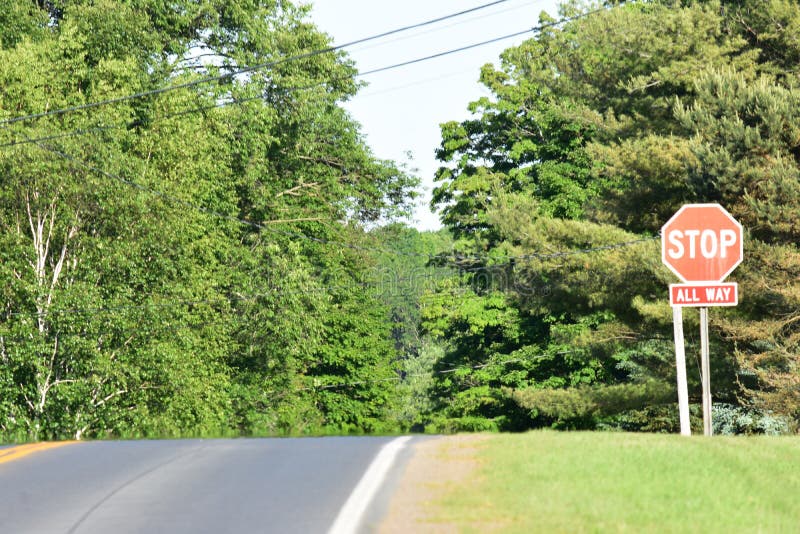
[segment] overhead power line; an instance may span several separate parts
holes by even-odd
[[[542,0],[529,0],[519,5],[507,7],[488,14],[484,14],[474,17],[456,21],[449,24],[433,28],[428,28],[423,31],[397,37],[384,41],[375,43],[371,43],[366,46],[358,47],[348,51],[352,54],[356,54],[365,50],[370,50],[387,46],[399,42],[410,40],[433,33],[438,32],[477,21],[483,21],[506,13],[524,8],[540,2]]]
[[[34,138],[26,138],[22,140],[15,140],[0,144],[0,149],[43,141],[48,141],[118,129],[130,129],[140,125],[145,122],[152,123],[177,117],[235,105],[239,105],[265,99],[264,95],[233,99],[202,106],[195,107],[153,118],[147,121],[137,120],[121,124],[79,129],[69,132]],[[533,32],[537,32],[564,24],[605,10],[607,8],[600,8],[595,10],[562,19],[482,41],[397,63],[372,69],[355,74],[355,77],[361,78],[425,62],[489,45]],[[308,85],[285,88],[284,92],[291,93],[321,87],[334,82],[350,79],[351,75],[334,77]]]
[[[40,149],[55,154],[77,166],[141,191],[156,196],[180,206],[225,220],[249,226],[271,233],[291,238],[306,240],[322,244],[333,245],[364,252],[375,252],[397,256],[410,256],[434,259],[434,255],[426,253],[405,252],[375,247],[368,247],[311,236],[298,232],[279,230],[263,224],[216,211],[130,180],[86,162],[61,150],[43,144],[41,139],[34,139],[24,136],[26,142],[35,143]],[[400,67],[443,56],[534,31],[538,31],[591,15],[607,8],[600,8],[595,10],[537,26],[528,30],[522,31],[443,52],[362,73],[364,75]],[[594,246],[581,249],[548,253],[537,253],[503,257],[504,260],[525,259],[542,259],[559,258],[571,255],[588,253],[625,247],[656,238],[644,238],[628,242],[606,245]],[[480,261],[490,259],[484,256],[460,255],[456,253],[453,257],[458,261],[475,260]],[[192,113],[196,110],[185,110],[178,114]],[[224,104],[217,104],[211,107],[218,107]]]
[[[0,126],[5,126],[15,123],[74,112],[128,101],[182,89],[189,88],[204,84],[232,79],[237,76],[295,61],[311,58],[319,55],[336,52],[342,49],[433,24],[488,8],[510,0],[496,0],[475,7],[399,28],[362,38],[342,44],[314,50],[308,52],[233,70],[225,74],[214,76],[210,76],[188,82],[135,93],[119,97],[72,106],[0,120]]]
[[[278,230],[269,226],[219,212],[184,200],[177,197],[132,181],[88,163],[56,149],[36,143],[41,149],[59,156],[77,166],[109,178],[146,193],[153,195],[182,206],[200,212],[225,220],[241,224],[286,237],[306,240],[321,244],[339,246],[362,252],[370,252],[398,256],[422,257],[431,260],[441,258],[441,254],[422,253],[401,251],[377,247],[367,247],[339,241],[309,236],[304,233]],[[501,259],[506,261],[532,259],[547,260],[582,254],[619,249],[659,239],[659,236],[650,236],[624,242],[546,253],[533,253],[511,256],[501,256],[497,258],[491,258],[485,255],[464,255],[453,252],[453,258],[457,261],[484,261],[492,259]]]
[[[395,256],[422,257],[434,260],[438,255],[427,253],[408,252],[376,247],[368,247],[345,242],[311,236],[298,232],[279,230],[264,224],[251,221],[227,214],[199,205],[128,179],[93,165],[57,149],[36,142],[38,148],[56,155],[70,162],[76,166],[95,173],[141,191],[158,197],[183,207],[209,215],[226,221],[233,222],[285,237],[299,239],[326,245],[333,245],[361,252],[379,253]],[[525,259],[547,259],[560,258],[568,256],[622,248],[657,239],[659,237],[647,237],[624,242],[549,253],[534,253],[516,256],[503,256],[502,260]],[[491,259],[486,256],[457,255],[456,258],[463,261],[470,260],[481,261]]]
[[[123,311],[182,307],[254,301],[260,298],[278,295],[301,295],[349,290],[355,288],[374,289],[378,291],[391,291],[393,296],[412,296],[417,294],[411,292],[403,293],[391,290],[391,285],[427,280],[443,280],[447,278],[444,274],[432,274],[424,276],[415,276],[392,279],[386,281],[362,282],[353,281],[337,285],[320,286],[316,285],[289,287],[278,286],[262,288],[252,293],[245,294],[221,295],[213,298],[197,299],[161,299],[154,302],[89,307],[55,308],[42,312],[34,311],[18,311],[4,312],[9,317],[37,317],[63,315],[113,313]]]
[[[427,378],[442,375],[455,374],[461,372],[477,371],[494,367],[501,367],[513,364],[531,364],[540,361],[582,352],[581,348],[551,352],[542,352],[523,358],[517,357],[500,359],[479,364],[455,366],[443,369],[436,369],[426,372],[411,373],[384,378],[330,383],[317,383],[313,385],[294,389],[281,395],[282,396],[293,392],[322,391],[389,382],[402,382],[409,378]],[[626,341],[637,342],[645,340],[661,340],[666,341],[670,339],[650,336],[642,336],[636,338],[623,340]],[[304,378],[318,380],[322,377],[315,377],[311,375]]]
[[[426,304],[444,299],[459,297],[469,299],[489,291],[506,293],[509,289],[518,294],[523,294],[527,291],[537,293],[547,288],[547,284],[529,285],[529,281],[523,278],[516,285],[514,280],[507,280],[502,276],[497,281],[491,278],[493,269],[507,267],[508,263],[480,268],[455,268],[450,264],[440,267],[428,267],[428,274],[394,278],[377,275],[373,281],[349,281],[335,285],[319,285],[275,286],[259,288],[250,293],[232,293],[221,290],[218,296],[198,299],[151,295],[152,302],[131,303],[101,306],[54,308],[41,312],[35,310],[17,311],[7,311],[3,314],[8,318],[111,314],[122,312],[216,305],[256,301],[261,298],[278,296],[319,294],[360,289],[371,291],[378,297],[382,296],[395,298],[412,297],[418,298],[420,303]],[[586,254],[622,248],[657,239],[653,237],[606,246],[572,251],[552,257],[574,254]],[[436,284],[464,276],[479,277],[485,272],[489,277],[485,279],[486,285],[478,285],[473,281],[461,282],[455,287],[441,287]],[[425,284],[414,289],[406,287],[407,283]],[[530,274],[525,270],[521,275]]]

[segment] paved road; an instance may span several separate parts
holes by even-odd
[[[0,465],[0,533],[171,533],[326,533],[373,459],[392,438],[340,438],[201,440],[97,442],[79,443],[42,451]],[[393,469],[395,478],[408,454],[403,454]]]

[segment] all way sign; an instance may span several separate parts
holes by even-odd
[[[663,263],[685,283],[670,285],[670,300],[673,310],[679,412],[681,435],[691,435],[682,312],[684,307],[699,307],[700,320],[701,369],[704,435],[712,435],[712,400],[711,395],[708,320],[708,308],[714,306],[735,306],[738,302],[738,285],[722,282],[743,260],[743,227],[719,204],[689,204],[681,207],[661,229]]]
[[[674,307],[687,307],[736,306],[738,302],[738,286],[734,283],[723,283],[724,278],[743,261],[743,234],[741,225],[719,204],[689,204],[682,206],[662,228],[662,260],[685,284],[670,284],[670,304]]]
[[[721,284],[706,284],[702,285],[694,284],[672,284],[669,286],[670,292],[670,304],[674,307],[697,307],[720,306],[736,306],[738,303],[738,284],[734,283],[723,283]]]

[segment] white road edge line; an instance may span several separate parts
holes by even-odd
[[[382,485],[398,454],[412,438],[408,435],[394,439],[382,448],[369,466],[361,479],[354,489],[327,534],[355,534],[363,516],[371,502]]]

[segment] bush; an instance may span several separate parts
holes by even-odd
[[[755,434],[780,435],[789,433],[789,424],[785,418],[761,411],[753,408],[743,407],[720,403],[713,405],[712,422],[713,433],[720,435],[737,435],[741,434],[750,435]]]

